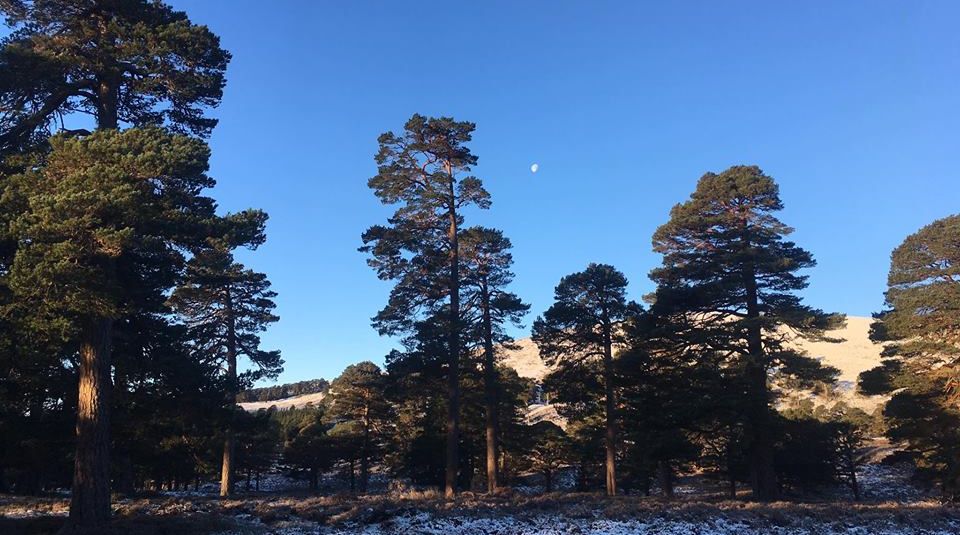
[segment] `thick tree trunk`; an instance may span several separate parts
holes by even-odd
[[[220,494],[221,497],[227,497],[233,494],[235,485],[233,465],[234,467],[235,440],[233,430],[228,428],[225,433],[224,445],[222,459]]]
[[[612,338],[609,325],[604,325],[604,374],[606,423],[605,436],[605,444],[606,454],[605,463],[606,495],[611,496],[617,495],[616,472],[616,427],[615,410],[616,406],[612,349]]]
[[[750,387],[750,403],[749,414],[751,430],[750,459],[751,485],[756,499],[767,501],[775,500],[780,496],[774,463],[773,426],[770,420],[769,394],[767,380],[767,370],[762,343],[762,331],[760,323],[759,299],[756,278],[752,266],[748,266],[744,278],[747,302],[747,323],[748,349],[750,360],[748,368]]]
[[[109,410],[111,382],[111,342],[112,320],[101,318],[90,321],[83,331],[80,349],[78,412],[76,427],[77,440],[71,503],[68,523],[63,530],[96,528],[110,519],[110,459],[109,455],[110,435]]]
[[[132,497],[135,493],[135,479],[133,463],[128,453],[124,453],[118,460],[118,470],[119,468],[118,480],[116,484],[117,492],[123,496]]]
[[[227,319],[227,395],[226,402],[230,415],[226,430],[222,462],[220,496],[225,497],[230,496],[234,490],[234,462],[235,440],[233,429],[233,418],[232,414],[235,410],[237,391],[237,340],[235,318],[233,308],[231,289],[226,290],[225,308]]]
[[[460,277],[459,270],[459,242],[458,221],[455,205],[456,193],[452,170],[448,163],[447,170],[449,178],[449,214],[448,239],[450,262],[449,266],[450,288],[450,317],[448,377],[448,406],[446,448],[445,484],[444,495],[448,500],[456,494],[459,459],[459,396],[460,303],[459,294]]]
[[[90,319],[83,331],[80,349],[79,384],[76,431],[77,439],[73,485],[69,518],[62,531],[90,528],[105,523],[110,518],[110,429],[109,416],[110,412],[112,320],[105,318]],[[118,125],[118,109],[119,87],[112,78],[103,77],[98,85],[97,122],[98,129],[116,129]],[[111,277],[114,269],[112,262],[103,267]]]
[[[481,304],[483,311],[484,348],[484,372],[486,435],[486,461],[487,491],[491,493],[495,492],[498,486],[498,468],[497,464],[499,446],[497,394],[497,380],[493,342],[492,322],[490,308],[490,297],[488,287],[484,283],[481,288]]]
[[[101,77],[101,80],[97,89],[97,129],[117,129],[119,126],[118,112],[119,90],[119,83],[115,80],[113,75],[106,75]]]

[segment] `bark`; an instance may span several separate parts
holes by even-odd
[[[355,460],[351,459],[349,463],[349,471],[350,489],[351,493],[355,492],[356,488]]]
[[[669,463],[665,461],[661,461],[658,465],[658,480],[661,490],[666,498],[670,499],[674,498],[674,484],[672,468],[670,467]]]
[[[112,320],[100,318],[90,321],[83,331],[80,349],[78,412],[76,427],[77,440],[71,503],[69,519],[63,531],[94,528],[107,522],[110,517],[110,459],[109,455],[110,437],[109,411],[111,379],[111,342]]]
[[[227,497],[233,494],[235,486],[233,464],[234,466],[235,440],[232,429],[227,428],[225,435],[224,446],[222,459],[221,476],[220,497]]]
[[[117,479],[114,484],[117,493],[127,497],[132,497],[135,493],[135,478],[133,462],[128,448],[118,443],[118,447],[114,448],[114,456],[118,470]],[[117,362],[114,366],[113,405],[117,407],[126,407],[129,402],[127,398],[129,387],[126,367]],[[125,413],[121,411],[118,415],[128,419]],[[142,347],[139,347],[136,354],[142,354]]]
[[[770,418],[769,397],[765,359],[762,343],[762,332],[760,322],[759,301],[756,277],[753,267],[748,265],[744,277],[747,302],[747,324],[749,363],[748,371],[751,388],[749,413],[752,436],[750,447],[750,461],[751,485],[756,498],[763,501],[775,500],[780,496],[774,464],[772,425]]]
[[[617,495],[616,478],[616,429],[615,412],[616,402],[615,398],[612,347],[612,337],[611,328],[608,322],[604,326],[604,367],[605,405],[606,419],[605,442],[606,455],[605,464],[606,493],[609,497]]]
[[[235,410],[237,391],[237,341],[235,317],[233,307],[231,290],[227,288],[226,292],[225,307],[227,323],[227,395],[226,403],[231,412]],[[225,497],[230,496],[234,490],[234,458],[235,444],[232,415],[226,429],[222,463],[220,496]]]
[[[371,424],[369,420],[369,408],[365,408],[364,420],[363,441],[360,463],[360,490],[363,494],[367,492],[369,477],[370,436],[370,430]]]
[[[484,372],[486,435],[486,457],[487,491],[491,493],[495,492],[499,484],[497,463],[499,446],[497,394],[497,384],[490,303],[490,297],[488,288],[485,283],[481,288],[481,305],[483,309],[484,355]]]
[[[459,350],[460,338],[459,259],[459,237],[457,215],[455,203],[456,196],[454,179],[451,167],[448,163],[446,168],[449,180],[448,200],[449,204],[448,217],[448,231],[450,283],[450,317],[448,379],[448,404],[445,469],[445,498],[450,499],[456,494],[459,459]]]

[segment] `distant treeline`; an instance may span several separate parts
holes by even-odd
[[[250,389],[242,392],[237,396],[238,402],[244,403],[249,402],[255,402],[272,401],[301,395],[319,393],[325,393],[329,388],[329,382],[324,379],[314,379],[294,383]]]

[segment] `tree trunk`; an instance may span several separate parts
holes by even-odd
[[[226,403],[230,413],[225,434],[225,438],[222,463],[220,497],[230,496],[234,490],[234,461],[235,439],[233,429],[233,413],[236,407],[237,385],[237,343],[236,326],[232,300],[231,289],[226,288],[225,308],[227,325],[227,392]]]
[[[127,497],[132,497],[135,493],[135,480],[133,463],[128,453],[124,453],[118,461],[119,469],[118,479],[116,486],[118,493]]]
[[[849,467],[849,477],[850,485],[855,501],[860,501],[861,495],[858,481],[856,473],[856,465],[852,463]]]
[[[355,462],[352,458],[349,462],[349,473],[350,489],[351,493],[355,492],[356,488]]]
[[[117,129],[119,125],[118,115],[119,88],[119,84],[116,79],[116,75],[107,74],[100,77],[100,82],[97,88],[97,128],[101,130],[106,129]]]
[[[128,448],[122,443],[116,446],[113,453],[118,471],[117,479],[114,483],[116,492],[126,497],[132,497],[135,493],[135,478],[133,462]],[[113,367],[114,383],[112,393],[115,407],[121,408],[130,405],[127,398],[129,387],[126,367],[117,359]],[[129,414],[122,409],[113,414],[115,424],[120,417],[124,420],[125,425],[129,425]],[[133,355],[140,355],[143,351],[142,344],[139,344]]]
[[[606,494],[613,497],[617,494],[616,479],[616,430],[615,409],[616,405],[614,384],[614,376],[612,350],[612,336],[610,331],[611,327],[607,323],[604,327],[604,367],[605,405],[606,419],[605,442],[606,456],[605,460]]]
[[[487,489],[488,493],[494,493],[499,485],[497,467],[499,444],[498,429],[497,380],[493,342],[492,322],[490,308],[490,297],[488,288],[485,282],[481,286],[481,303],[483,318],[484,350],[484,372],[486,435],[486,461]]]
[[[674,498],[674,485],[672,469],[667,461],[660,461],[658,464],[658,476],[659,484],[664,496],[669,499]]]
[[[772,424],[770,417],[769,397],[767,379],[767,370],[762,343],[762,331],[760,323],[759,300],[756,278],[752,266],[747,266],[744,279],[747,303],[747,323],[748,349],[750,360],[748,368],[750,387],[750,403],[749,416],[752,435],[750,445],[750,461],[751,483],[755,498],[764,501],[770,501],[778,499],[779,491],[774,463]]]
[[[449,177],[448,243],[450,248],[449,254],[450,284],[450,317],[448,377],[448,404],[444,498],[450,499],[456,494],[459,459],[459,346],[460,342],[459,255],[459,239],[457,213],[455,206],[456,193],[452,170],[449,163],[445,166]]]
[[[110,518],[110,426],[109,419],[110,409],[112,332],[113,322],[107,318],[94,318],[85,326],[80,346],[79,389],[76,430],[77,440],[71,503],[69,518],[62,531],[90,528],[105,523]],[[99,129],[116,129],[118,125],[118,109],[119,87],[111,77],[103,77],[98,86],[97,124]],[[113,276],[113,262],[104,267],[109,276]]]
[[[235,441],[232,428],[231,430],[228,423],[228,428],[225,433],[225,439],[222,460],[220,494],[221,497],[227,497],[233,494],[234,490],[234,472],[233,467],[234,463]]]
[[[90,321],[83,331],[80,349],[78,411],[76,430],[77,439],[71,505],[68,522],[63,531],[93,528],[107,522],[110,517],[110,459],[109,455],[110,437],[109,413],[111,378],[111,342],[112,320],[100,318]]]
[[[360,491],[365,494],[368,488],[369,474],[370,439],[370,428],[371,424],[369,420],[369,408],[366,408],[364,418],[363,444],[361,453],[360,464]]]

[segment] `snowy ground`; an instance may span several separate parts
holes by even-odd
[[[117,500],[114,504],[115,527],[105,533],[255,535],[359,534],[376,535],[435,534],[475,535],[488,534],[549,535],[721,535],[751,533],[766,535],[943,535],[960,533],[960,508],[939,504],[931,493],[910,483],[912,469],[903,465],[869,464],[860,473],[864,502],[850,502],[848,490],[839,488],[816,498],[815,502],[762,504],[724,499],[724,493],[696,476],[680,478],[676,500],[666,502],[658,497],[622,496],[611,500],[596,494],[572,494],[575,479],[572,473],[557,473],[556,484],[564,493],[543,494],[536,477],[527,478],[523,485],[492,497],[466,492],[453,503],[443,501],[436,491],[394,484],[382,474],[373,474],[374,495],[354,496],[345,491],[342,474],[325,474],[319,495],[307,492],[305,482],[276,473],[261,479],[261,492],[246,493],[241,481],[237,499],[218,500],[216,484],[205,484],[197,491],[169,491],[141,498]],[[69,496],[55,495],[40,499],[0,495],[0,530],[1,534],[56,533],[67,512]]]

